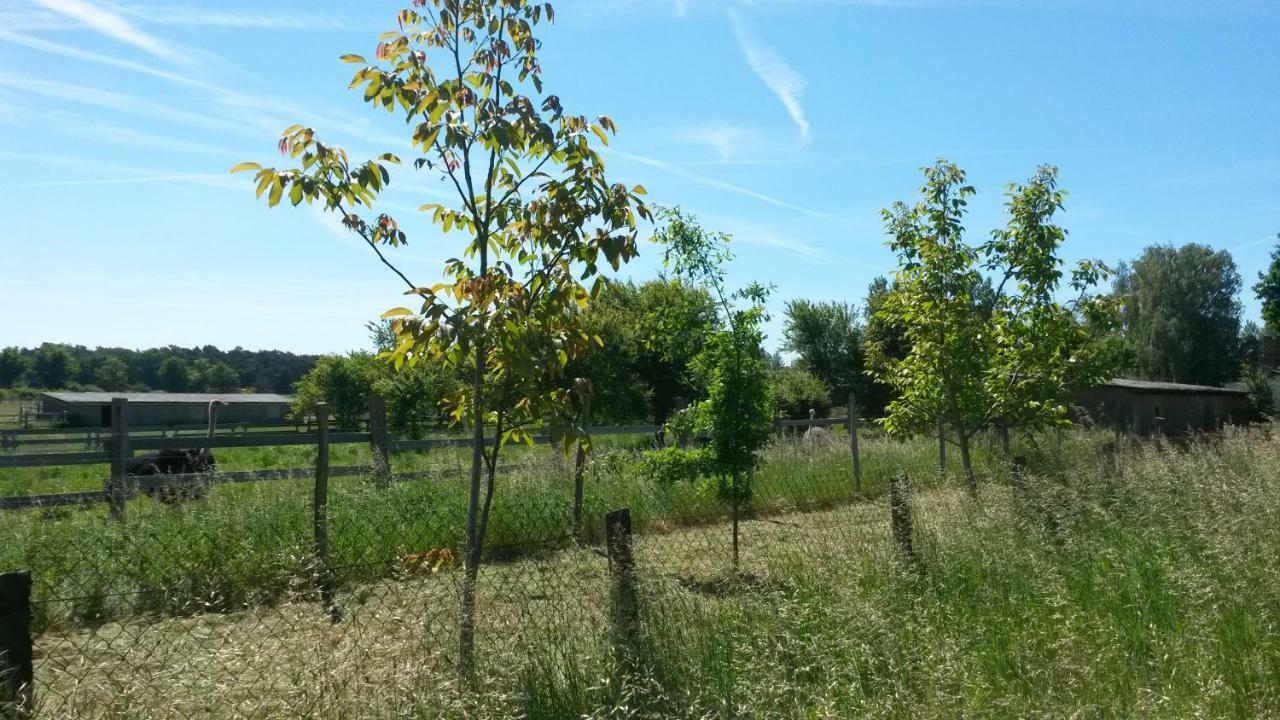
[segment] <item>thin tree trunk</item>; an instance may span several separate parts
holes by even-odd
[[[740,501],[735,498],[732,508],[732,568],[735,575],[739,572],[739,529]]]
[[[938,446],[938,453],[939,473],[946,473],[946,446],[945,425],[941,418],[937,422]]]
[[[483,421],[483,383],[485,371],[485,358],[482,348],[478,347],[473,385],[473,405],[474,425],[469,499],[466,530],[466,546],[464,550],[464,576],[461,592],[458,668],[459,681],[466,687],[474,678],[474,651],[476,628],[476,617],[475,588],[480,564],[481,532],[479,522],[481,485],[483,476],[485,439]]]
[[[970,437],[967,431],[961,429],[957,434],[958,442],[960,450],[962,465],[969,492],[972,496],[976,497],[978,493],[976,477],[973,471],[970,450]]]

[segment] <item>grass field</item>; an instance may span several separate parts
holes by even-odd
[[[589,518],[618,505],[630,505],[642,534],[636,543],[644,622],[625,663],[609,640],[609,569],[595,548],[566,543],[568,483],[555,466],[513,477],[501,486],[492,540],[500,549],[481,577],[482,681],[474,693],[458,693],[450,667],[456,642],[457,570],[412,572],[395,562],[396,552],[456,544],[460,485],[410,483],[388,490],[344,482],[335,492],[333,523],[345,621],[332,626],[317,605],[309,581],[309,499],[297,484],[220,487],[210,500],[177,511],[138,504],[123,526],[87,510],[48,519],[34,512],[6,519],[0,564],[34,566],[47,602],[41,604],[38,679],[42,708],[51,717],[1054,717],[1265,717],[1280,714],[1280,582],[1273,558],[1280,552],[1280,441],[1268,427],[1186,447],[1126,447],[1112,473],[1095,450],[1104,438],[1072,434],[1060,445],[1043,442],[1024,490],[1009,488],[996,461],[982,460],[983,494],[971,501],[953,478],[936,477],[932,444],[870,441],[864,447],[869,488],[853,498],[843,448],[775,447],[758,475],[758,516],[743,523],[742,574],[729,573],[729,532],[714,503],[691,487],[640,487],[618,455],[601,458],[590,477]],[[881,489],[884,477],[906,468],[916,480],[917,568],[906,565],[894,551]],[[148,586],[168,587],[169,606],[159,602]],[[99,593],[82,593],[97,572]]]

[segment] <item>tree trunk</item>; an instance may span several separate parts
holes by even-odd
[[[739,570],[739,527],[740,501],[735,498],[732,507],[732,569],[735,576]]]
[[[957,434],[957,438],[960,450],[962,467],[968,487],[969,493],[976,498],[978,491],[976,478],[973,471],[970,450],[970,436],[966,430],[961,429]]]
[[[459,635],[458,674],[462,686],[469,686],[474,678],[475,663],[474,652],[476,628],[476,607],[475,594],[481,555],[481,530],[479,520],[484,462],[485,437],[483,424],[484,408],[483,392],[486,359],[482,345],[476,348],[477,355],[473,383],[473,406],[474,424],[469,496],[466,531],[466,546],[464,552],[464,576],[461,591]]]
[[[939,474],[946,473],[946,447],[945,426],[943,421],[939,419],[937,424],[938,444],[938,452]]]

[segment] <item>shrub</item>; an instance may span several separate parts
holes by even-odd
[[[714,456],[709,448],[668,447],[645,453],[633,467],[635,474],[646,480],[666,485],[672,485],[683,482],[693,483],[713,471]]]
[[[824,382],[807,371],[793,367],[785,367],[774,370],[770,378],[770,388],[778,408],[786,417],[798,419],[808,418],[810,409],[815,410],[818,417],[826,417],[831,409],[830,390]]]

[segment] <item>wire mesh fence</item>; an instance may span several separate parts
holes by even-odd
[[[750,711],[735,684],[763,670],[751,658],[778,655],[778,647],[758,648],[772,633],[742,633],[743,626],[776,625],[775,644],[818,622],[838,625],[846,619],[796,615],[795,597],[848,592],[866,568],[900,564],[887,502],[878,500],[896,474],[937,477],[929,449],[877,438],[863,445],[863,482],[855,484],[847,439],[819,434],[776,441],[752,479],[752,499],[740,508],[736,562],[731,508],[700,482],[670,482],[637,473],[638,453],[624,447],[594,453],[586,465],[581,526],[575,530],[574,460],[542,447],[511,455],[497,481],[477,585],[476,671],[466,692],[458,692],[460,601],[469,486],[461,454],[444,455],[418,478],[389,482],[373,473],[330,478],[324,511],[325,549],[317,552],[316,484],[308,477],[252,483],[221,483],[215,478],[190,502],[164,503],[140,493],[116,521],[103,506],[20,510],[6,515],[0,566],[29,569],[34,580],[30,606],[35,655],[35,712],[41,717],[557,717],[582,715],[582,708],[644,706],[653,717],[684,716],[693,708],[737,715]],[[608,514],[628,509],[630,563],[609,554]],[[820,666],[802,642],[784,652],[798,664],[787,672]],[[991,478],[1008,462],[992,455],[984,473]],[[731,674],[706,673],[708,667],[736,668]]]
[[[755,498],[742,512],[740,566],[732,568],[729,508],[698,485],[638,482],[630,467],[636,456],[623,451],[601,454],[588,463],[582,527],[574,534],[573,460],[542,450],[498,478],[478,582],[477,693],[457,694],[458,629],[468,485],[463,473],[398,483],[377,482],[370,476],[335,478],[327,494],[327,558],[316,555],[314,485],[306,479],[236,485],[214,482],[191,502],[165,503],[143,496],[133,499],[123,521],[109,519],[104,509],[39,508],[6,515],[7,561],[32,570],[31,619],[35,653],[35,708],[40,717],[388,717],[406,712],[447,714],[458,697],[514,698],[532,682],[573,694],[617,673],[616,571],[605,551],[605,514],[629,507],[635,530],[634,569],[648,629],[670,613],[696,613],[743,588],[768,589],[795,572],[821,572],[866,519],[848,512],[854,493],[848,458],[839,444],[815,449],[798,441],[781,443],[755,479]]]

